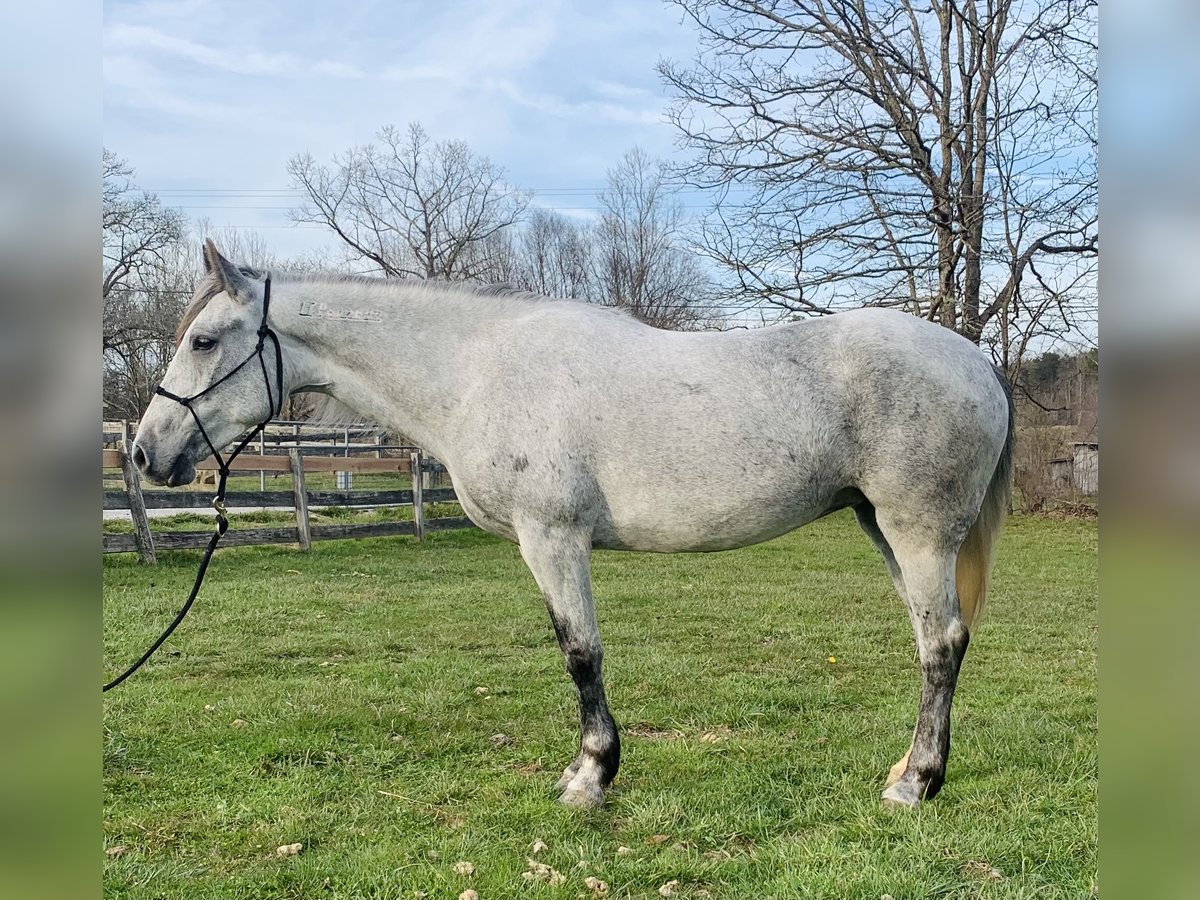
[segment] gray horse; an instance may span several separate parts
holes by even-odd
[[[890,772],[883,800],[915,807],[942,787],[949,751],[951,705],[961,662],[985,598],[995,547],[1010,497],[1013,413],[1005,379],[973,344],[947,329],[901,312],[869,309],[750,331],[679,334],[655,329],[615,310],[501,289],[337,276],[274,276],[269,316],[280,341],[285,392],[321,392],[360,415],[402,432],[445,463],[465,512],[483,529],[516,542],[542,593],[580,701],[580,750],[558,782],[563,803],[598,806],[619,767],[619,739],[605,696],[590,574],[592,548],[670,552],[726,550],[765,541],[849,506],[883,556],[914,628],[924,682],[911,748]],[[205,247],[206,278],[186,312],[162,387],[182,397],[199,394],[253,353],[263,304],[263,274],[230,264],[209,241]],[[156,396],[137,430],[134,460],[149,479],[172,486],[190,482],[207,446],[189,410]],[[194,411],[216,446],[223,447],[270,412],[262,371],[252,364],[195,402]],[[706,478],[734,457],[743,467],[738,481]]]

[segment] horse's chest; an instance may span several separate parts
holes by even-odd
[[[510,540],[516,540],[516,535],[511,522],[511,505],[492,488],[477,482],[473,484],[470,478],[456,477],[451,473],[457,499],[467,516],[477,525],[484,530]]]

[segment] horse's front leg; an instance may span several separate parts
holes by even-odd
[[[562,791],[560,801],[569,805],[590,807],[602,805],[605,790],[616,775],[619,766],[620,746],[616,728],[607,706],[602,676],[603,653],[595,617],[590,574],[590,536],[578,529],[537,525],[518,530],[521,553],[543,594],[558,641],[565,658],[566,668],[578,691],[581,733],[578,756],[564,772],[557,785]]]

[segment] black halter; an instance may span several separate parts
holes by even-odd
[[[263,310],[255,349],[247,358],[207,388],[189,397],[181,397],[159,386],[155,393],[181,404],[189,411],[218,465],[219,478],[212,504],[217,513],[216,528],[208,544],[189,597],[175,618],[161,635],[136,662],[116,678],[103,686],[103,693],[117,686],[141,667],[165,641],[185,617],[199,592],[209,563],[219,541],[228,529],[227,510],[225,504],[226,484],[231,465],[236,458],[277,414],[281,414],[284,402],[282,353],[278,337],[268,324],[271,281],[269,274],[264,282]],[[269,406],[267,416],[241,440],[227,458],[223,458],[207,433],[193,403],[227,381],[257,357],[266,387]],[[264,353],[268,338],[273,345],[275,352],[276,391],[273,392]]]

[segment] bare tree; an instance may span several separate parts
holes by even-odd
[[[521,287],[547,296],[588,299],[592,296],[592,242],[590,232],[586,225],[574,221],[559,213],[544,209],[534,209],[529,215],[517,242],[517,266],[512,281]]]
[[[171,353],[171,335],[191,285],[163,286],[172,279],[173,262],[180,250],[185,219],[178,210],[162,207],[156,196],[136,188],[132,166],[106,148],[102,160],[102,268],[101,291],[103,306],[102,344],[104,357],[104,395],[107,414],[138,419],[162,373]]]
[[[521,219],[529,197],[506,184],[504,170],[459,141],[432,142],[420,125],[413,123],[404,133],[388,125],[378,133],[378,143],[353,148],[333,158],[332,165],[319,165],[308,153],[291,158],[287,167],[295,186],[304,193],[305,202],[292,213],[294,221],[326,225],[356,256],[390,278],[409,275],[425,278],[480,278],[494,265],[495,236]]]
[[[691,184],[719,192],[716,207],[703,225],[706,250],[732,277],[732,296],[744,302],[773,304],[788,312],[812,314],[863,304],[895,306],[940,322],[979,343],[989,328],[1007,359],[1014,323],[1061,312],[1062,327],[1074,327],[1068,301],[1093,289],[1097,247],[1095,140],[1095,0],[931,0],[927,5],[901,0],[673,0],[700,30],[699,57],[689,65],[662,62],[659,73],[678,96],[670,116],[697,158],[679,173]],[[1024,291],[1032,275],[1039,299]]]
[[[683,244],[683,212],[680,203],[668,192],[662,166],[636,147],[626,153],[618,165],[608,171],[606,188],[598,195],[602,211],[592,236],[593,247],[591,257],[594,301],[624,308],[647,323],[664,328],[693,328],[711,319],[710,281],[699,259]]]
[[[104,341],[106,348],[112,341],[130,338],[129,330],[138,328],[137,320],[120,314],[128,307],[130,295],[136,294],[147,274],[162,266],[166,255],[183,236],[184,218],[178,210],[162,207],[156,195],[138,189],[133,180],[133,168],[106,147],[102,160],[102,270],[101,293],[104,304]]]
[[[183,310],[192,295],[200,269],[199,243],[182,239],[160,249],[155,265],[141,269],[136,284],[113,291],[106,307],[104,367],[104,403],[107,416],[138,420],[143,413],[164,373],[174,351],[174,332]]]

